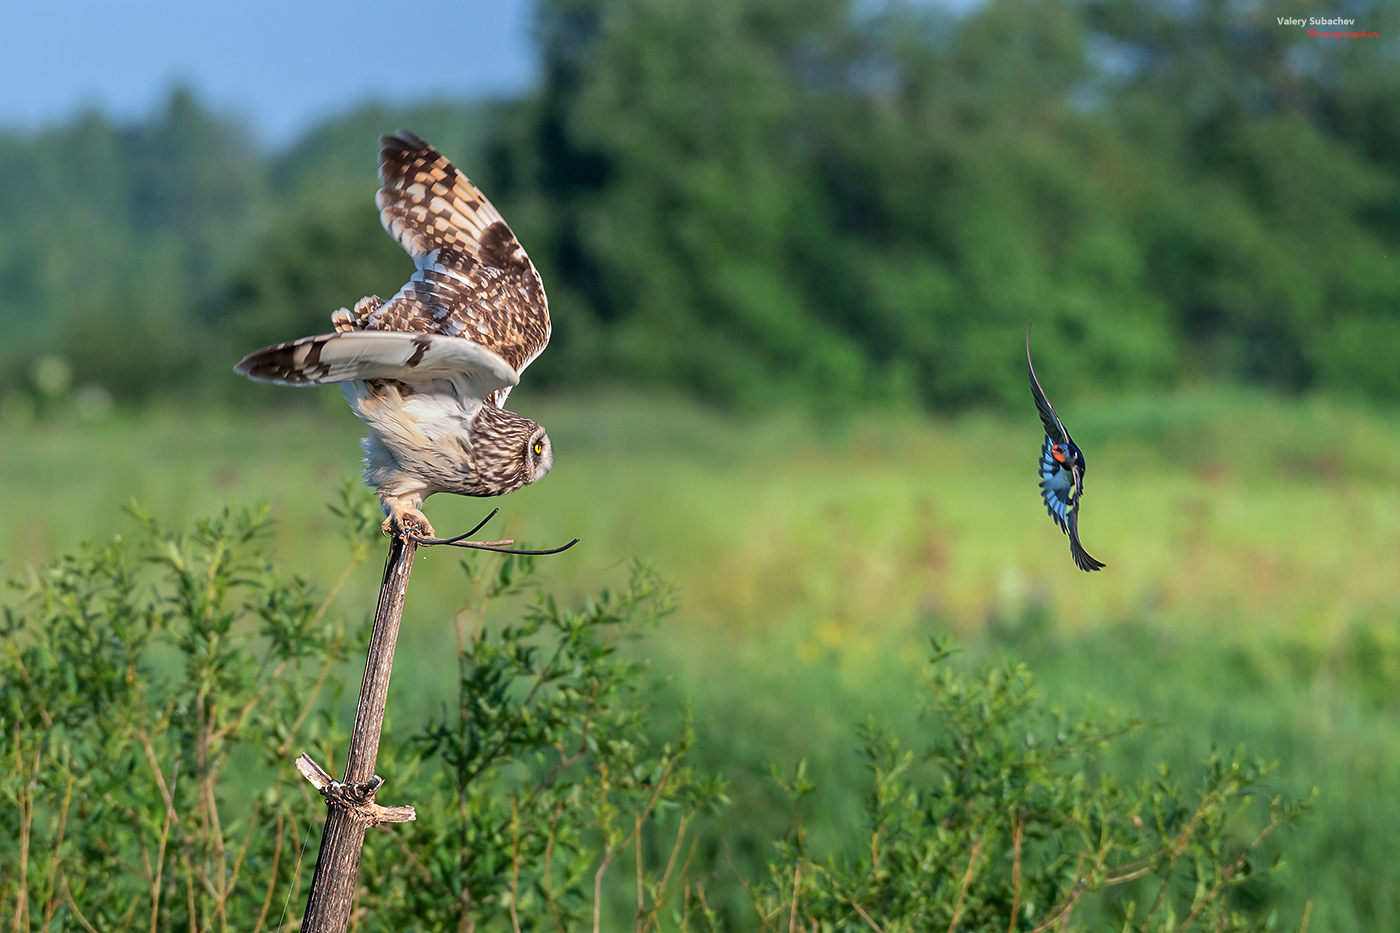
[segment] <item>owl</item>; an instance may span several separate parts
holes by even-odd
[[[366,484],[376,488],[386,517],[384,531],[419,538],[437,537],[421,508],[425,498],[439,492],[480,497],[504,495],[540,479],[552,469],[554,451],[542,426],[503,407],[523,371],[544,349],[552,333],[547,301],[539,274],[501,215],[472,182],[422,139],[401,129],[395,135],[380,137],[378,206],[382,224],[413,259],[418,271],[390,300],[368,296],[330,316],[335,332],[263,348],[247,355],[234,370],[253,380],[297,387],[339,383],[353,411],[369,428],[364,444]]]

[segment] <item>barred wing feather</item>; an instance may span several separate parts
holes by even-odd
[[[408,383],[455,378],[464,379],[481,393],[478,398],[518,383],[518,375],[506,361],[485,347],[465,339],[426,334],[367,330],[315,336],[268,347],[250,353],[235,367],[235,371],[255,381],[297,386],[319,385],[365,379],[393,379]]]
[[[368,314],[361,327],[458,336],[483,345],[508,363],[518,375],[545,349],[551,332],[547,300],[538,273],[501,215],[479,190],[432,147],[413,134],[401,129],[396,135],[382,137],[379,169],[382,186],[376,196],[384,227],[412,257],[419,271],[394,297]],[[495,401],[502,402],[509,388],[505,388]]]

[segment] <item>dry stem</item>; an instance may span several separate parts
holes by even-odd
[[[1013,870],[1012,874],[1013,892],[1013,898],[1008,933],[1015,933],[1018,921],[1019,900],[1021,891],[1021,883],[1022,865],[1021,860],[1024,829],[1024,822],[1021,818],[1019,813],[1013,813],[1012,820],[1013,854]]]
[[[981,850],[983,838],[979,837],[974,843],[969,859],[968,866],[961,883],[948,929],[948,933],[954,933],[965,906],[965,900],[974,873],[976,862]]]

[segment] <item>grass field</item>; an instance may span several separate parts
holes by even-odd
[[[441,495],[426,508],[441,531],[471,525],[494,503],[518,535],[540,543],[581,535],[583,546],[549,564],[554,583],[590,591],[620,559],[643,554],[676,576],[685,592],[685,625],[741,633],[826,624],[858,635],[899,630],[933,614],[966,633],[1032,599],[1049,607],[1060,626],[1077,631],[1145,617],[1172,627],[1201,626],[1248,636],[1267,633],[1323,644],[1344,634],[1354,620],[1392,616],[1400,606],[1400,421],[1316,402],[1287,406],[1264,398],[1203,394],[1084,407],[1070,421],[1091,462],[1082,525],[1086,545],[1112,569],[1096,576],[1071,572],[1065,540],[1043,514],[1034,483],[1037,429],[1030,413],[1016,424],[976,418],[951,423],[869,418],[820,423],[798,419],[736,423],[684,405],[615,398],[580,404],[540,403],[527,410],[549,427],[558,453],[557,468],[544,482],[493,503]],[[334,486],[357,470],[359,424],[329,392],[327,409],[240,416],[198,411],[0,428],[5,507],[0,518],[0,559],[13,568],[45,559],[84,538],[123,530],[122,503],[134,497],[176,524],[232,499],[270,504],[290,559],[322,573],[338,568],[342,550],[323,536]],[[428,610],[448,581],[422,587]],[[425,554],[428,565],[456,562]]]
[[[1101,705],[1165,724],[1128,747],[1129,764],[1197,759],[1211,746],[1246,742],[1262,757],[1281,759],[1280,789],[1322,788],[1316,816],[1279,846],[1292,864],[1288,890],[1276,891],[1284,929],[1297,929],[1305,900],[1313,898],[1312,930],[1400,929],[1400,806],[1393,793],[1400,776],[1400,422],[1390,414],[1331,403],[1205,392],[1070,406],[1063,413],[1091,462],[1081,528],[1088,550],[1109,565],[1102,574],[1080,574],[1040,504],[1033,472],[1040,430],[1028,405],[1022,417],[929,421],[909,416],[735,420],[676,402],[607,396],[580,402],[525,400],[524,410],[551,430],[557,462],[549,478],[500,502],[504,527],[531,543],[583,542],[544,566],[546,585],[564,597],[622,580],[628,557],[644,556],[677,581],[682,608],[643,648],[697,713],[705,761],[730,775],[735,803],[721,826],[739,850],[787,815],[775,811],[765,762],[807,760],[825,791],[815,802],[817,845],[860,819],[847,787],[859,778],[852,726],[871,712],[915,729],[913,696],[927,635],[953,631],[976,659],[1012,652],[1032,665],[1057,703]],[[11,577],[82,540],[128,529],[120,504],[134,496],[175,526],[233,499],[270,504],[286,564],[328,584],[346,563],[325,507],[343,477],[356,471],[358,424],[335,398],[321,408],[260,413],[162,412],[0,427],[0,571]],[[452,689],[450,613],[462,597],[457,553],[422,552],[408,601],[391,709],[399,725],[437,707]],[[425,507],[440,534],[466,530],[487,510],[485,502],[438,496]],[[353,617],[368,612],[379,575],[377,557],[357,569],[340,602]]]

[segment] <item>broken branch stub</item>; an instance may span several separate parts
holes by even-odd
[[[375,774],[370,781],[359,784],[347,784],[336,781],[308,755],[304,754],[295,761],[297,768],[327,801],[329,807],[336,807],[348,811],[353,818],[368,828],[381,823],[398,823],[416,820],[416,812],[413,806],[386,807],[375,803],[374,795],[385,781]]]

